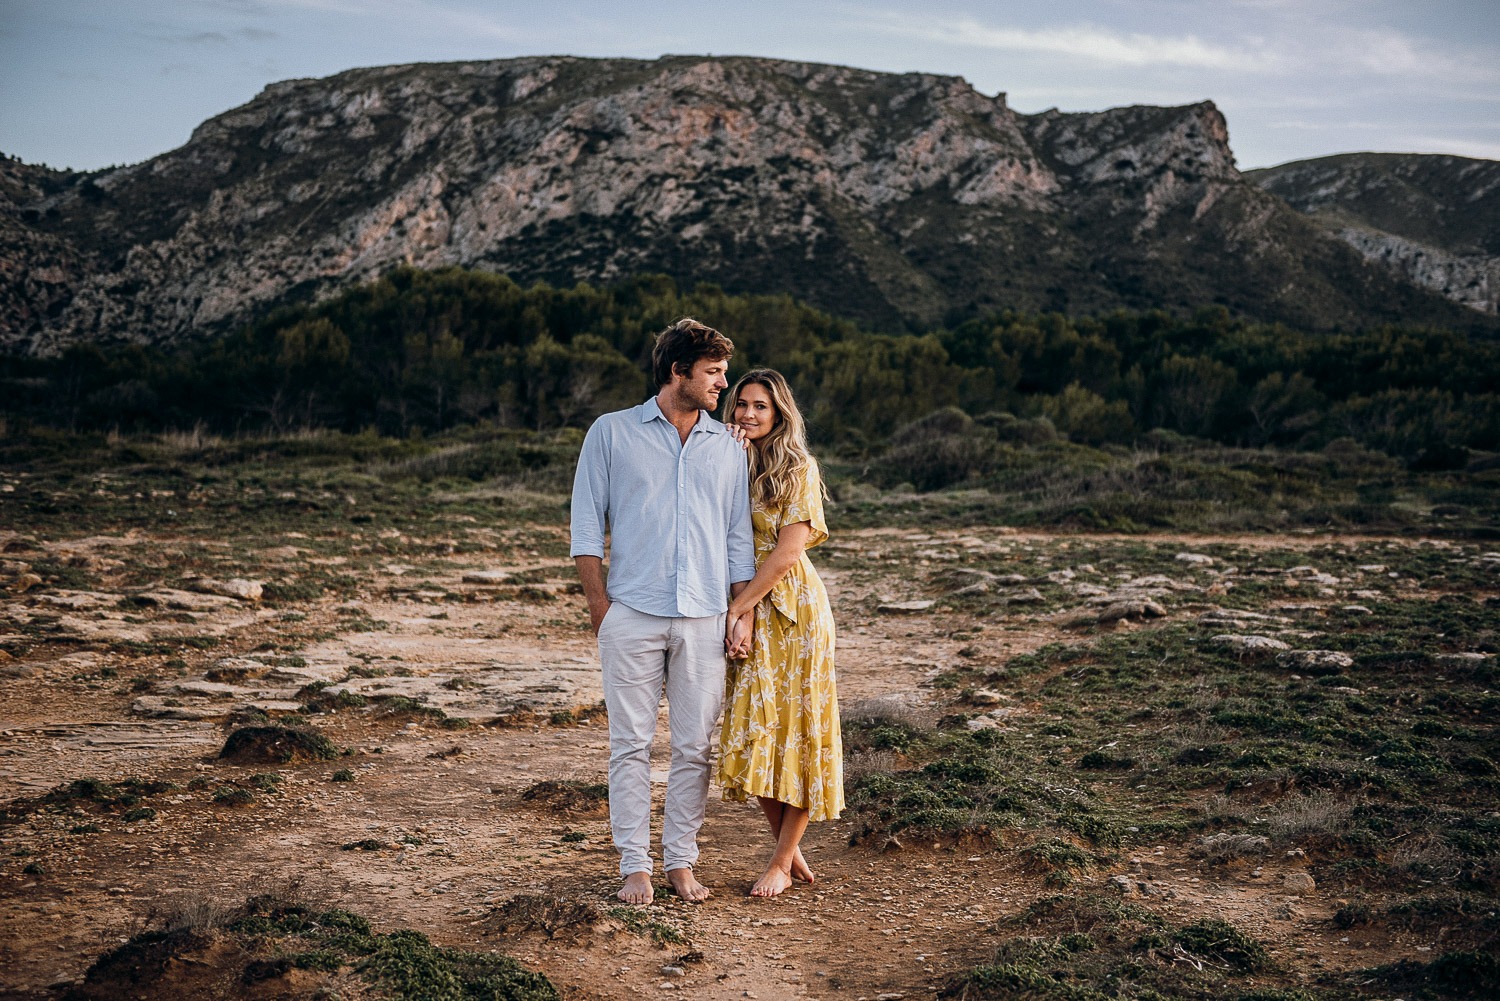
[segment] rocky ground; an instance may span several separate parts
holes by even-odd
[[[1221,918],[1262,946],[1264,961],[1238,968],[1227,954],[1162,938],[1139,962],[1226,980],[1231,997],[1258,989],[1354,992],[1352,972],[1493,943],[1493,846],[1456,860],[1467,875],[1426,880],[1491,910],[1478,926],[1359,919],[1417,894],[1418,868],[1378,889],[1341,862],[1358,848],[1275,831],[1274,802],[1296,786],[1249,801],[1219,783],[1155,785],[1144,735],[1228,745],[1259,725],[1219,714],[1190,735],[1150,721],[1151,687],[1099,688],[1068,651],[1107,651],[1181,635],[1221,663],[1253,665],[1288,690],[1328,677],[1317,696],[1377,702],[1381,682],[1345,675],[1374,655],[1333,642],[1370,618],[1457,602],[1493,610],[1500,555],[1475,544],[1325,537],[1204,539],[1029,535],[1002,529],[842,532],[814,558],[829,585],[840,630],[839,689],[849,737],[850,812],[810,831],[805,847],[818,881],[767,901],[745,896],[770,845],[754,808],[712,800],[699,874],[715,895],[702,907],[680,904],[661,886],[651,908],[616,907],[616,861],[599,792],[608,753],[594,649],[561,530],[548,523],[487,530],[470,520],[467,529],[261,534],[253,546],[156,530],[74,537],[66,531],[1,533],[0,782],[5,854],[0,866],[0,996],[376,996],[354,961],[258,966],[281,947],[223,933],[224,916],[257,894],[362,915],[380,932],[415,928],[440,946],[510,955],[576,1000],[675,990],[704,998],[1007,996],[1005,952],[1046,933],[1061,899],[1117,901],[1126,919],[1169,930]],[[970,739],[1072,775],[1067,793],[1102,803],[1095,827],[994,805],[1005,776],[907,824],[926,800],[881,799],[880,782],[938,773]],[[1485,623],[1424,640],[1434,686],[1488,669],[1496,635]],[[88,971],[99,957],[140,933],[169,927],[199,934],[147,972]],[[1474,745],[1453,767],[1483,777],[1494,747],[1492,704],[1481,699],[1459,741]],[[299,750],[264,741],[222,758],[230,733],[277,725],[325,737]],[[1493,785],[1477,785],[1472,809],[1482,832],[1495,829]],[[1330,793],[1346,812],[1383,795],[1366,784]],[[666,745],[657,742],[655,779],[665,780]],[[1370,977],[1369,996],[1398,996]]]

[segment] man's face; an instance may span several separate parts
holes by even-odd
[[[727,388],[728,359],[703,359],[696,361],[687,377],[678,372],[674,374],[674,388],[678,402],[685,408],[713,411],[718,407],[720,394]]]

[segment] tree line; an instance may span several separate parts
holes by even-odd
[[[537,430],[585,426],[601,412],[635,404],[649,395],[648,358],[655,332],[686,314],[724,330],[737,344],[731,376],[753,365],[773,365],[787,374],[807,411],[815,441],[852,452],[884,449],[903,426],[951,407],[992,428],[1013,417],[1090,445],[1127,444],[1156,428],[1233,445],[1314,448],[1343,437],[1433,469],[1461,464],[1470,450],[1500,449],[1500,344],[1451,330],[1395,327],[1315,334],[1239,318],[1216,306],[1184,318],[1157,311],[1088,317],[1001,312],[920,334],[873,333],[784,296],[731,295],[710,284],[684,290],[665,276],[641,276],[609,288],[520,286],[502,275],[453,268],[431,271],[404,268],[324,301],[281,308],[227,337],[173,349],[79,344],[57,358],[0,358],[0,411],[14,424],[147,430],[200,425],[223,432],[325,427],[403,436],[480,423]]]

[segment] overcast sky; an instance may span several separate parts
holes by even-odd
[[[143,160],[184,143],[198,122],[248,100],[272,80],[326,75],[357,66],[546,54],[643,57],[691,53],[761,55],[889,70],[961,75],[985,93],[1006,92],[1017,111],[1094,110],[1129,104],[1184,104],[1211,98],[1224,111],[1241,168],[1354,150],[1441,152],[1500,159],[1500,3],[1495,0],[1026,0],[879,0],[716,3],[643,0],[632,2],[465,0],[0,0],[0,151],[34,162],[84,169]]]

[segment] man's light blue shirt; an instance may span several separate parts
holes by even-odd
[[[747,465],[743,450],[721,423],[702,410],[685,444],[653,397],[640,406],[600,416],[588,431],[577,464],[571,510],[571,554],[604,557],[606,524],[610,531],[608,597],[640,612],[667,617],[704,617],[727,611],[730,584],[749,581],[755,573]]]

